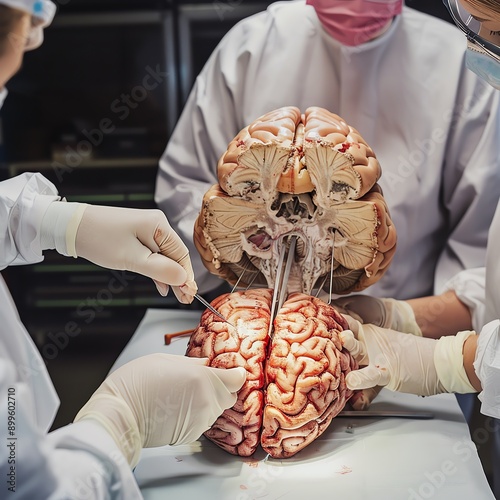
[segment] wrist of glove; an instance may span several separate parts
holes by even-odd
[[[352,295],[354,296],[343,297],[335,300],[333,305],[342,313],[350,316],[365,324],[370,324],[404,333],[409,333],[418,336],[422,336],[422,331],[417,323],[413,309],[407,302],[393,299],[377,298],[364,295]]]
[[[86,419],[91,419],[100,423],[113,438],[132,467],[136,465],[143,447],[186,444],[197,440],[227,408],[231,407],[236,403],[238,390],[242,387],[246,377],[246,372],[243,368],[217,369],[205,366],[206,359],[160,354],[154,354],[136,359],[119,368],[106,379],[76,416],[75,422]]]
[[[377,386],[383,386],[391,390],[425,396],[448,392],[463,393],[476,392],[469,381],[463,366],[463,347],[465,340],[475,332],[459,332],[456,336],[444,337],[438,340],[418,337],[370,325],[363,325],[350,318],[349,323],[352,331],[346,331],[341,334],[345,346],[363,368],[349,373],[346,377],[346,384],[351,390],[365,389]]]
[[[80,222],[87,205],[79,203],[68,203],[64,201],[53,201],[48,207],[42,220],[40,232],[41,244],[42,250],[54,249],[59,253],[65,256],[77,257],[75,246],[76,231]]]
[[[169,225],[167,218],[160,210],[143,210],[98,206],[75,203],[53,202],[48,208],[42,221],[41,230],[42,249],[55,248],[60,254],[84,258],[100,266],[110,269],[136,272],[153,279],[161,295],[166,296],[171,285],[176,296],[180,302],[191,303],[197,289],[187,247]]]

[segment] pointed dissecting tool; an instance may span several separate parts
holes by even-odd
[[[295,252],[297,241],[297,236],[292,236],[289,241],[289,245],[283,245],[280,252],[276,274],[272,302],[271,315],[268,334],[272,339],[272,332],[274,320],[277,313],[280,309],[285,301],[291,268],[295,258]]]
[[[194,297],[215,315],[225,322],[234,327],[225,317],[214,308],[211,304],[198,294],[195,294]]]
[[[336,231],[333,232],[332,250],[331,261],[330,274],[329,295],[328,305],[330,305],[332,301],[333,281],[334,276],[335,256]]]

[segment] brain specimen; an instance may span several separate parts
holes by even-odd
[[[310,107],[302,114],[296,107],[284,107],[266,114],[244,129],[236,136],[220,159],[217,168],[219,184],[214,186],[206,193],[195,228],[194,240],[207,269],[233,284],[239,279],[242,286],[251,282],[273,288],[279,252],[285,238],[296,234],[298,242],[288,290],[310,294],[313,288],[322,285],[333,274],[332,291],[339,294],[362,290],[379,279],[391,261],[396,245],[396,233],[377,182],[381,174],[380,166],[373,152],[355,129],[348,125],[338,116],[322,108]]]
[[[272,289],[254,289],[220,296],[211,303],[231,324],[225,323],[207,309],[204,313],[199,325],[191,337],[187,350],[187,356],[208,358],[210,366],[220,368],[244,367],[247,371],[247,380],[239,392],[236,404],[222,414],[204,435],[230,453],[242,456],[251,456],[259,445],[274,458],[287,458],[301,450],[323,433],[335,416],[341,411],[353,393],[345,385],[345,375],[357,366],[350,354],[342,347],[338,333],[349,326],[336,310],[319,299],[300,293],[291,294],[275,317],[272,338],[268,335],[271,312]]]

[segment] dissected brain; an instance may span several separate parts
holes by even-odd
[[[204,435],[230,453],[242,456],[251,456],[259,445],[274,458],[287,458],[298,452],[322,434],[353,394],[345,385],[345,374],[358,367],[350,354],[342,347],[338,334],[349,327],[344,319],[334,308],[317,298],[300,293],[292,293],[278,312],[270,335],[272,289],[253,289],[222,295],[211,303],[230,323],[224,322],[207,309],[203,314],[199,326],[191,336],[186,355],[193,357],[207,357],[210,366],[218,368],[244,367],[247,372],[246,382],[239,392],[236,404],[222,414]]]
[[[284,107],[262,116],[236,136],[220,159],[217,168],[219,184],[214,186],[206,193],[195,228],[194,240],[207,269],[233,284],[239,279],[241,287],[251,282],[273,288],[280,250],[285,240],[292,235],[299,237],[288,290],[310,294],[312,289],[326,283],[333,271],[332,291],[339,294],[359,291],[376,282],[384,273],[392,258],[396,244],[396,233],[385,202],[377,182],[381,174],[380,166],[373,152],[356,130],[348,125],[338,116],[322,108],[311,107],[302,115],[297,107]]]

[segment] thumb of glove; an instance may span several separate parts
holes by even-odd
[[[213,403],[219,407],[220,413],[226,409],[230,408],[235,405],[237,398],[236,392],[243,384],[246,377],[246,370],[239,368],[229,369],[207,368],[209,371],[208,375],[210,378],[215,391],[216,397]],[[242,370],[245,371],[245,376],[243,376]]]
[[[358,363],[358,365],[364,365],[368,364],[368,359],[367,355],[366,348],[363,343],[356,339],[352,330],[345,330],[340,332],[339,336],[341,340],[343,346],[349,351],[351,355]]]
[[[179,263],[164,255],[156,253],[152,253],[143,247],[139,249],[137,254],[144,253],[143,258],[139,259],[135,266],[134,271],[149,277],[161,283],[167,283],[171,285],[181,285],[185,283],[187,279],[187,272]]]
[[[186,363],[190,363],[194,365],[207,366],[208,368],[209,360],[209,359],[205,357],[201,358],[185,356],[181,358],[181,361]]]
[[[346,375],[346,384],[349,389],[354,390],[366,389],[378,386],[384,386],[388,384],[390,380],[390,375],[388,370],[371,365],[358,370],[352,371]]]
[[[227,369],[215,369],[219,378],[225,385],[229,392],[234,393],[240,390],[246,380],[247,372],[244,368],[240,367],[235,368]]]

